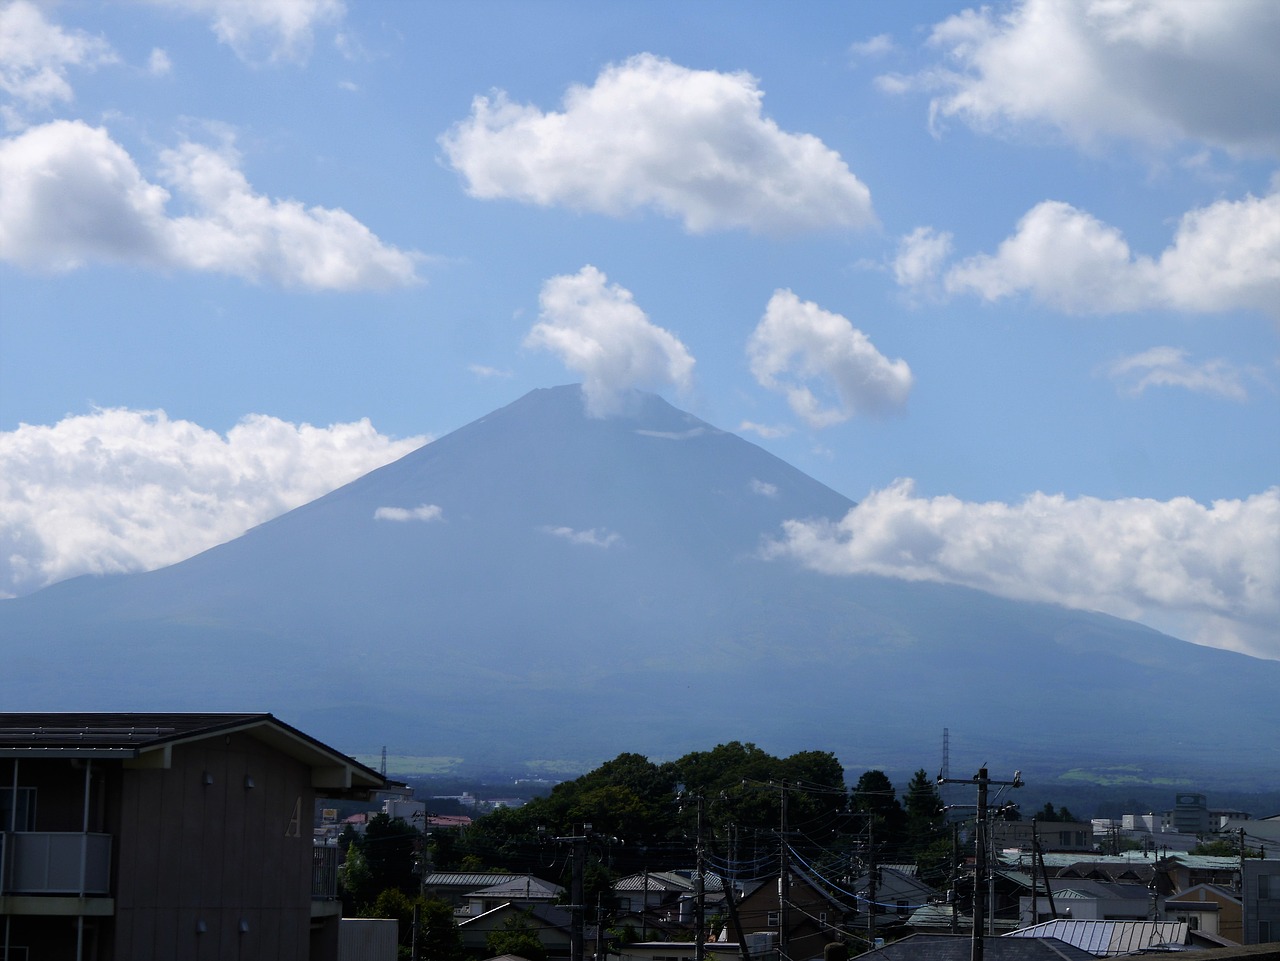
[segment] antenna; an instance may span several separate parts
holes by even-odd
[[[949,763],[949,728],[944,727],[942,737],[942,755],[941,768],[939,777],[942,781],[950,778]]]
[[[380,775],[385,779],[387,775],[387,749],[385,745],[381,749]]]

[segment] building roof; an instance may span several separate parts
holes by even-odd
[[[1185,922],[1165,921],[1105,921],[1060,919],[1045,922],[1005,934],[1003,938],[1055,938],[1084,950],[1097,957],[1105,957],[1184,945],[1187,941],[1189,925]]]
[[[693,879],[694,871],[691,869],[686,871],[670,871],[641,873],[622,878],[614,884],[614,891],[642,892],[647,891],[654,893],[692,893],[695,887]],[[704,892],[720,891],[723,889],[722,878],[711,872],[704,872]]]
[[[498,883],[492,883],[487,886],[469,893],[470,897],[517,899],[554,899],[565,891],[562,886],[544,881],[531,875],[521,875],[519,876],[510,876]]]
[[[373,770],[266,713],[4,713],[0,715],[0,756],[27,758],[59,757],[131,761],[140,766],[167,767],[173,746],[243,732],[312,767],[313,787],[342,790],[382,788],[387,780]]]
[[[423,879],[422,884],[426,887],[454,887],[474,890],[516,879],[522,882],[526,875],[515,875],[503,872],[438,872],[429,874]]]
[[[859,957],[874,958],[878,961],[970,961],[973,939],[968,935],[917,933],[878,948]],[[990,936],[982,939],[984,961],[1094,961],[1094,956],[1070,944],[1051,938],[1028,938],[1019,940]]]

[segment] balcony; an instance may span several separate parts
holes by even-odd
[[[311,896],[313,900],[335,901],[338,896],[338,873],[340,849],[336,846],[316,845],[313,850]]]
[[[0,834],[0,895],[109,895],[112,841],[111,835],[71,832],[18,832]]]

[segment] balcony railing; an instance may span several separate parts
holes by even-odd
[[[312,878],[311,896],[313,900],[335,900],[338,896],[338,873],[340,849],[336,846],[316,845],[313,849]]]
[[[110,893],[111,836],[106,834],[47,832],[4,833],[0,856],[0,892],[7,894],[36,894],[105,895]]]

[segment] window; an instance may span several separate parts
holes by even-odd
[[[907,902],[905,899],[896,899],[897,915],[904,917],[908,915]]]
[[[1258,893],[1257,895],[1260,900],[1268,900],[1274,898],[1280,889],[1280,886],[1273,883],[1273,875],[1261,874],[1258,877]]]
[[[1259,943],[1264,943],[1272,941],[1271,922],[1266,920],[1260,920],[1258,923],[1258,939]]]
[[[13,820],[13,788],[0,788],[0,831],[33,831],[35,824],[35,797],[36,789],[32,787],[18,787],[17,792],[17,812],[16,825]]]
[[[780,912],[776,911],[769,911],[767,914],[767,926],[774,927],[779,926],[780,920],[779,916]]]

